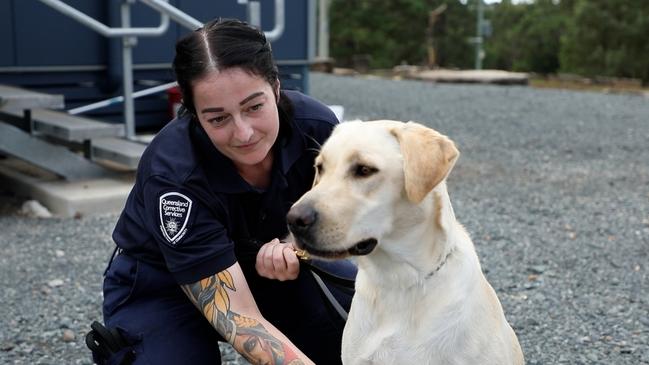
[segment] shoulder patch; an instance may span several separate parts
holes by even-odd
[[[160,225],[161,232],[166,240],[173,245],[179,242],[185,235],[187,231],[187,226],[191,212],[192,204],[192,200],[180,193],[176,192],[170,192],[162,195],[159,199]]]

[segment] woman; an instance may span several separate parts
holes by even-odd
[[[292,203],[310,188],[314,175],[313,162],[319,146],[329,135],[337,120],[326,106],[298,92],[282,91],[270,47],[262,32],[237,20],[212,21],[178,41],[173,66],[187,112],[162,129],[143,154],[138,170],[136,182],[113,234],[118,252],[107,270],[104,283],[104,319],[107,327],[116,328],[129,345],[125,348],[129,354],[135,354],[135,364],[213,364],[221,361],[217,341],[226,340],[252,364],[340,364],[340,344],[344,322],[324,302],[313,277],[300,266],[291,242],[279,242],[287,233],[285,216]],[[352,296],[333,289],[334,294],[347,310]],[[355,267],[339,267],[339,273],[354,276]]]

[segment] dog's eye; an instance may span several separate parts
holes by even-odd
[[[316,170],[318,175],[321,175],[323,171],[323,167],[322,163],[319,163],[315,165]]]
[[[367,177],[377,172],[378,170],[377,168],[365,165],[357,164],[359,165],[356,165],[353,172],[355,177],[359,177],[362,178]]]

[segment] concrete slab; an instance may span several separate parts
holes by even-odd
[[[125,173],[108,178],[100,178],[83,180],[72,182],[64,180],[53,174],[13,158],[0,159],[0,184],[6,189],[17,195],[27,197],[38,201],[50,210],[55,216],[66,217],[72,217],[80,215],[90,215],[120,212],[124,206],[127,197],[134,183],[135,177],[134,173]]]
[[[441,69],[437,70],[427,70],[409,73],[405,77],[425,81],[452,83],[473,83],[494,84],[517,85],[527,85],[529,81],[529,76],[525,73],[521,73],[498,70],[446,70]]]

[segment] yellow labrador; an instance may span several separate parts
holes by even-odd
[[[524,364],[523,354],[516,336],[506,319],[496,294],[483,275],[472,241],[462,225],[456,220],[447,191],[446,178],[460,154],[452,141],[434,130],[413,122],[373,121],[344,123],[336,127],[330,139],[324,144],[316,161],[317,172],[313,188],[294,204],[288,215],[289,226],[299,246],[316,256],[333,259],[356,255],[359,269],[356,284],[356,291],[343,336],[342,355],[344,364],[443,364],[492,365]]]

